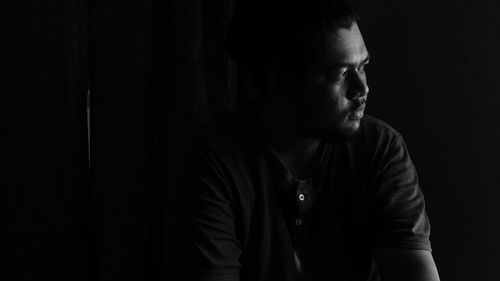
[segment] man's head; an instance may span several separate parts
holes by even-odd
[[[368,61],[368,53],[357,24],[359,18],[353,7],[344,0],[274,0],[267,2],[267,9],[262,13],[262,6],[251,4],[237,8],[228,32],[227,50],[239,65],[250,69],[264,78],[267,93],[292,102],[294,107],[290,119],[303,134],[313,137],[332,137],[337,140],[354,134],[358,129],[368,90],[364,68]]]
[[[296,95],[299,114],[298,125],[307,135],[337,139],[352,136],[358,129],[363,115],[369,89],[367,84],[365,68],[369,61],[369,55],[357,24],[353,23],[349,28],[340,27],[331,31],[319,32],[315,35],[315,55],[305,64],[301,84],[297,89]]]

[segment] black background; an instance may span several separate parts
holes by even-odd
[[[500,21],[499,15],[500,3],[495,1],[355,1],[362,16],[361,29],[372,57],[368,75],[371,91],[367,108],[369,113],[386,121],[403,134],[418,170],[432,227],[431,238],[435,258],[442,280],[499,280],[500,232],[500,191],[499,187],[500,173],[500,131],[498,111],[500,87],[499,72],[495,67],[500,61]]]

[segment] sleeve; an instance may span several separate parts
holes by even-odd
[[[429,238],[430,232],[430,224],[425,209],[425,202],[423,194],[420,187],[416,170],[410,158],[407,147],[402,137],[398,133],[389,143],[382,156],[380,165],[375,177],[373,188],[374,192],[369,210],[371,243],[374,248],[388,248],[419,249],[431,251],[431,246]]]
[[[239,281],[239,257],[241,252],[235,229],[235,217],[232,207],[230,196],[230,184],[224,174],[224,169],[216,163],[215,158],[198,150],[191,159],[191,164],[180,193],[180,237],[179,241],[181,266],[185,280]]]

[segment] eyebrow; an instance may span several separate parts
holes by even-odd
[[[335,67],[341,68],[342,67],[349,67],[356,66],[357,64],[345,62],[335,63]],[[366,58],[361,61],[360,65],[366,64],[370,59],[371,57],[369,53],[368,53],[366,57]]]

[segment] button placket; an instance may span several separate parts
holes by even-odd
[[[311,186],[310,180],[304,180],[306,181],[301,181],[297,187],[297,189],[295,195],[296,204],[297,204],[299,211],[299,213],[303,213],[308,207],[310,202],[309,201],[309,197]]]

